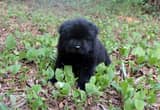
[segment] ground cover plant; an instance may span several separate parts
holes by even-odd
[[[159,82],[160,78],[159,74],[160,70],[160,23],[157,17],[150,15],[144,14],[140,7],[132,5],[128,2],[124,4],[116,0],[112,2],[100,0],[87,0],[75,1],[69,0],[67,1],[63,0],[58,2],[57,0],[36,0],[22,1],[0,1],[0,110],[6,110],[10,109],[17,110],[67,110],[96,110],[94,109],[103,110],[158,110],[160,101],[159,92],[160,86]],[[63,70],[59,69],[54,73],[53,69],[55,65],[57,40],[59,36],[57,30],[59,25],[63,22],[68,19],[79,17],[80,15],[93,22],[99,27],[100,33],[98,37],[106,47],[113,63],[108,67],[102,64],[96,68],[96,73],[86,85],[86,91],[80,90],[76,88],[76,78],[73,77],[71,66],[65,66]],[[58,81],[54,86],[47,80],[52,77],[55,74]]]

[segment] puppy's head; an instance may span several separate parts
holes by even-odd
[[[62,51],[64,51],[68,53],[86,54],[88,54],[92,51],[94,47],[94,43],[96,39],[98,32],[98,28],[92,23],[84,19],[79,18],[79,19],[70,20],[65,22],[60,26],[59,31],[60,37],[58,45],[58,49]]]

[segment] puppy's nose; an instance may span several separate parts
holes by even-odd
[[[76,45],[75,48],[78,49],[80,48],[80,45]]]

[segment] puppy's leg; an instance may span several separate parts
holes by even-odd
[[[107,66],[111,64],[111,61],[109,56],[106,50],[105,51],[105,65]]]
[[[89,66],[91,67],[88,67],[84,68],[86,67],[81,68],[81,71],[78,75],[78,87],[83,90],[85,90],[85,83],[86,83],[91,79],[89,78],[93,75],[95,68],[95,66]]]
[[[55,66],[54,69],[54,74],[56,71],[56,69],[59,68],[64,68],[64,66],[62,62],[62,60],[60,56],[58,56],[56,60]],[[55,76],[55,74],[54,75],[51,79],[48,80],[53,84],[56,82],[57,82],[57,80]]]
[[[64,66],[63,61],[61,56],[58,55],[55,63],[54,71],[56,71],[57,68],[62,68],[63,70]]]

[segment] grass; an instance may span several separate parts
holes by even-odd
[[[128,8],[127,12],[114,4],[113,11],[111,12],[110,8],[106,9],[107,1],[106,3],[99,1],[90,2],[90,0],[84,2],[82,1],[77,5],[62,1],[64,4],[57,2],[57,6],[52,5],[51,1],[47,0],[46,4],[40,3],[45,1],[39,1],[36,5],[29,2],[19,3],[21,2],[12,3],[1,1],[0,6],[0,52],[0,109],[4,110],[13,109],[36,110],[40,109],[44,110],[53,108],[56,109],[94,109],[125,110],[141,110],[158,109],[159,97],[158,98],[160,88],[159,84],[160,76],[159,74],[160,70],[160,43],[159,45],[160,25],[158,20],[149,15],[144,15],[140,14],[140,11],[136,13]],[[64,20],[80,16],[82,16],[92,21],[99,27],[100,31],[99,37],[107,49],[112,60],[112,64],[108,67],[106,67],[102,64],[97,67],[95,76],[93,76],[88,84],[86,84],[86,91],[82,91],[76,88],[75,79],[72,74],[71,68],[67,66],[63,70],[57,70],[54,74],[53,69],[56,56],[56,48],[58,36],[57,28]],[[54,75],[55,74],[59,82],[54,86],[46,81]],[[88,10],[86,6],[93,6]],[[82,9],[80,4],[85,4]],[[51,5],[46,5],[48,1]],[[99,4],[94,7],[93,7],[94,4]]]

